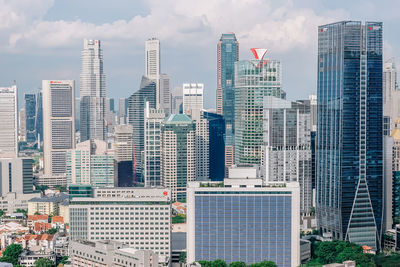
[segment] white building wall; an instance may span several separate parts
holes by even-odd
[[[0,158],[16,157],[18,152],[17,148],[18,146],[18,115],[17,108],[18,104],[17,99],[17,87],[18,86],[14,85],[10,87],[0,87],[0,119],[1,123],[0,132]]]

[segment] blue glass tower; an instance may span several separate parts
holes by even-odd
[[[235,117],[235,94],[234,68],[235,64],[239,59],[239,44],[234,33],[229,33],[227,34],[222,34],[217,46],[217,114],[224,116],[226,128],[225,135],[225,144],[226,148],[225,155],[225,164],[228,166],[234,164],[234,133],[235,125],[234,121]]]
[[[36,130],[36,124],[35,126],[36,120],[36,95],[34,94],[26,94],[24,95],[26,115],[25,119],[26,123],[26,140],[28,144],[34,145],[37,139]]]
[[[36,133],[38,137],[38,142],[42,142],[43,140],[43,111],[42,96],[42,92],[39,92],[37,95],[36,108],[36,120],[35,125],[36,129]]]
[[[380,243],[382,227],[383,200],[383,149],[382,92],[382,23],[375,22],[344,21],[318,27],[318,97],[317,152],[317,192],[316,196],[317,208],[317,220],[321,231],[332,233],[333,238],[346,240],[363,245],[367,245],[376,250],[380,249]]]
[[[209,177],[211,181],[222,181],[225,176],[225,169],[224,171],[225,163],[225,157],[224,159],[225,151],[224,141],[225,127],[225,121],[223,116],[214,113],[208,112],[203,113],[204,118],[208,120],[209,124]]]

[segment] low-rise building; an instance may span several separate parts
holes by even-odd
[[[40,193],[36,193],[26,194],[21,193],[9,192],[10,193],[3,194],[0,198],[0,209],[2,210],[6,213],[11,213],[17,211],[17,209],[27,210],[28,208],[28,201],[33,198],[38,197],[40,197]]]
[[[28,215],[27,221],[27,225],[29,228],[33,228],[35,224],[35,223],[39,222],[40,223],[48,223],[48,215],[39,215],[35,214],[37,215]]]
[[[41,197],[37,197],[33,198],[28,201],[28,215],[33,215],[37,213],[45,215],[59,215],[59,210],[60,202],[61,204],[64,200],[68,199],[68,195],[63,193],[57,193],[59,194],[46,195],[48,196]]]
[[[158,267],[158,255],[151,251],[147,250],[138,250],[131,248],[121,242],[105,240],[93,242],[89,241],[78,240],[76,241],[71,241],[70,246],[70,257],[72,265],[77,267],[96,266],[100,267],[117,266],[122,266],[126,267],[130,266],[134,267],[138,266],[147,267]]]
[[[19,256],[18,260],[18,264],[24,266],[28,267],[32,267],[35,266],[35,262],[39,259],[42,258],[46,258],[50,260],[55,264],[56,260],[56,255],[53,253],[42,253],[29,251],[25,251]]]

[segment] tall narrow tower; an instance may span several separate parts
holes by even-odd
[[[162,97],[160,93],[160,41],[156,38],[149,38],[145,43],[145,75],[148,79],[153,80],[156,82],[156,108],[160,108],[161,99]]]
[[[234,73],[234,65],[239,59],[239,44],[234,33],[229,33],[227,34],[222,34],[217,46],[217,97],[216,95],[217,103],[217,114],[224,116],[226,129],[225,134],[225,165],[228,167],[234,164],[234,150],[235,108],[235,99],[234,90],[235,86]]]
[[[334,239],[344,239],[362,245],[366,245],[376,249],[380,249],[380,239],[382,235],[383,191],[383,146],[382,69],[383,24],[378,22],[343,21],[318,27],[318,94],[317,98],[318,104],[317,141],[316,145],[317,157],[317,183],[316,187],[317,219],[321,233],[331,233]]]
[[[0,132],[0,158],[12,158],[17,157],[18,152],[17,148],[18,128],[17,95],[17,87],[18,86],[14,85],[10,87],[0,87],[0,119],[1,123]]]
[[[106,90],[105,79],[105,75],[103,71],[103,55],[100,43],[100,40],[90,40],[84,39],[84,48],[82,51],[82,65],[80,79],[80,124],[81,142],[91,139],[96,139],[105,140],[105,105]]]

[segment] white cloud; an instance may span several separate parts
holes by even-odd
[[[0,41],[0,46],[15,51],[36,48],[50,48],[65,47],[81,42],[83,38],[96,38],[101,39],[111,44],[125,40],[142,45],[144,40],[151,36],[156,36],[170,45],[180,46],[189,42],[193,45],[201,46],[205,44],[214,43],[216,38],[223,32],[235,32],[243,47],[260,46],[266,47],[277,52],[283,52],[295,48],[316,47],[316,27],[321,24],[344,17],[343,11],[331,12],[326,16],[316,14],[312,9],[294,9],[290,1],[283,2],[278,8],[274,8],[271,1],[265,0],[202,0],[177,0],[149,1],[149,14],[145,16],[138,15],[129,20],[119,20],[99,25],[78,20],[72,21],[47,21],[42,18],[54,3],[50,0],[22,1],[9,1],[20,3],[16,5],[0,0],[1,5],[0,18],[5,22],[0,27],[0,33],[3,37]]]

